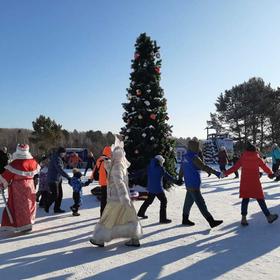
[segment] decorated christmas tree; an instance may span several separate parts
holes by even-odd
[[[131,163],[130,172],[134,172],[146,168],[151,160],[155,155],[160,154],[165,158],[164,168],[173,175],[175,171],[175,152],[174,150],[175,142],[171,137],[172,132],[171,127],[167,122],[169,118],[167,112],[167,101],[164,97],[163,89],[160,87],[161,69],[161,62],[159,48],[156,43],[156,41],[152,41],[144,32],[136,39],[134,58],[132,61],[132,71],[130,75],[130,85],[127,89],[127,103],[122,104],[125,111],[123,114],[123,119],[126,124],[121,131],[124,138],[125,149],[127,158]]]

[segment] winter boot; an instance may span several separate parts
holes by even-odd
[[[183,225],[189,226],[193,226],[196,224],[194,222],[190,221],[188,217],[183,215],[182,224]]]
[[[169,219],[160,219],[159,223],[166,224],[170,223],[173,221]]]
[[[76,212],[73,212],[72,215],[75,216],[80,216],[80,213]]]
[[[207,220],[211,228],[217,227],[219,225],[223,223],[223,220],[213,220],[215,219],[211,216],[212,217],[207,218]]]
[[[89,240],[91,244],[95,245],[99,247],[104,247],[104,242],[102,243],[97,243],[93,238],[89,238],[91,239]]]
[[[138,238],[133,238],[131,239],[125,243],[126,246],[139,247],[140,247],[140,243]]]
[[[276,214],[269,214],[271,215],[267,216],[267,219],[268,223],[272,223],[276,220],[278,219],[278,215]]]
[[[241,224],[243,226],[248,226],[249,224],[247,220],[245,215],[242,215]]]

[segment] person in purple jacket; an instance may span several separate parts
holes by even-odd
[[[172,221],[169,219],[167,219],[166,209],[167,207],[167,199],[163,187],[163,177],[170,181],[177,183],[177,179],[173,177],[164,169],[163,164],[165,160],[161,155],[156,155],[150,162],[147,172],[148,178],[147,186],[148,192],[148,198],[144,202],[140,208],[138,212],[138,217],[142,217],[144,219],[148,218],[145,213],[147,209],[153,202],[156,196],[160,201],[160,223],[169,223]]]
[[[189,216],[192,205],[196,203],[201,213],[208,222],[211,228],[215,227],[219,225],[224,221],[220,220],[214,220],[213,216],[209,212],[200,190],[201,183],[200,170],[202,170],[210,174],[215,174],[220,179],[221,173],[204,164],[202,160],[200,159],[198,154],[199,150],[199,142],[195,140],[189,140],[188,146],[187,153],[184,155],[179,175],[179,183],[182,183],[182,177],[184,177],[185,184],[187,191],[184,204],[183,213],[183,219],[182,224],[185,225],[192,226],[196,224],[189,220]]]

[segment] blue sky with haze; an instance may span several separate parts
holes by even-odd
[[[91,0],[24,0],[0,0],[0,127],[32,128],[32,121],[41,114],[53,118],[66,129],[83,131],[92,129],[96,130],[118,132],[124,124],[121,117],[123,112],[121,103],[125,101],[126,89],[129,85],[130,61],[133,57],[135,40],[141,32],[145,32],[161,46],[162,70],[161,86],[165,91],[170,119],[174,136],[206,138],[205,126],[210,113],[215,110],[214,102],[221,92],[254,76],[261,77],[275,88],[280,85],[279,70],[280,30],[280,1],[274,0],[226,0],[199,1],[195,0],[144,0],[140,1],[128,0],[103,1]]]

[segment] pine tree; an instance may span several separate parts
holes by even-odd
[[[33,143],[37,145],[39,150],[44,152],[48,152],[49,150],[54,148],[58,146],[59,145],[63,135],[62,130],[62,126],[49,118],[42,115],[40,115],[36,120],[32,122],[33,127],[34,131],[33,130],[32,135],[30,138],[31,143]]]
[[[130,172],[140,170],[147,167],[152,157],[160,153],[166,160],[164,165],[167,171],[174,174],[175,168],[175,157],[174,150],[175,142],[171,137],[171,126],[167,124],[168,117],[167,110],[167,101],[164,97],[164,90],[160,87],[161,67],[161,62],[159,50],[156,41],[152,41],[144,32],[136,39],[134,58],[132,61],[132,71],[130,75],[130,86],[127,90],[127,96],[128,102],[123,104],[125,111],[123,115],[123,119],[126,124],[121,130],[121,133],[124,137],[125,150],[128,159],[131,163]]]

